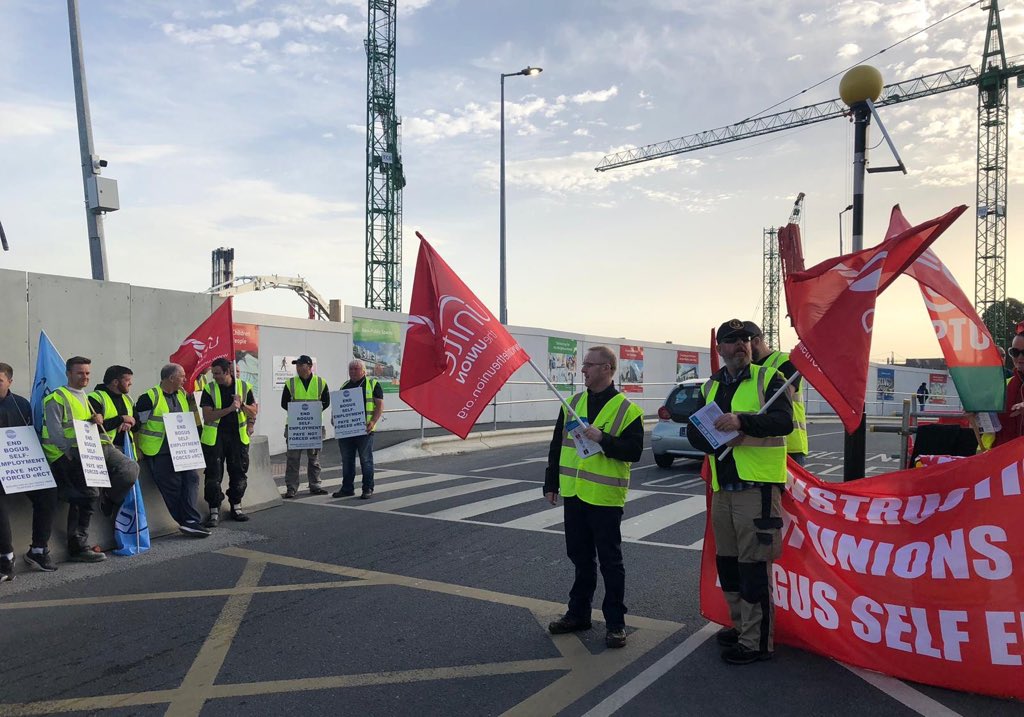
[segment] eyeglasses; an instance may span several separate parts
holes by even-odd
[[[607,365],[611,365],[607,362],[594,363],[588,362],[583,362],[581,367],[587,368],[591,368],[597,366]]]
[[[1018,358],[1019,356],[1024,355],[1024,349],[1017,349],[1019,348],[1010,347],[1007,352],[1011,358]]]
[[[719,343],[724,344],[733,344],[741,342],[746,343],[751,341],[751,336],[734,336],[719,340],[718,344]]]

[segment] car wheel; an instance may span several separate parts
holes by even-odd
[[[654,458],[656,465],[662,468],[666,469],[671,467],[674,461],[674,457],[668,454],[654,454]]]

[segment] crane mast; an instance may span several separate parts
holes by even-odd
[[[400,151],[400,120],[396,114],[395,99],[396,69],[396,32],[397,0],[368,0],[368,29],[365,47],[367,57],[366,160],[365,279],[365,307],[401,312],[402,298],[402,191],[405,181]]]

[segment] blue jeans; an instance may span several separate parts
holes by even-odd
[[[367,435],[340,439],[338,441],[342,464],[342,492],[354,492],[355,458],[358,453],[362,478],[362,492],[372,491],[374,487],[373,440],[373,433]]]

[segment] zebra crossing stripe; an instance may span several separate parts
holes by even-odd
[[[694,496],[681,501],[675,502],[643,513],[622,522],[621,533],[623,539],[641,540],[646,537],[675,524],[704,512],[706,505],[706,500],[704,496]]]
[[[436,474],[421,477],[396,481],[379,481],[375,483],[374,493],[377,494],[408,488],[412,488],[441,482],[454,481],[462,478],[462,476],[446,474]]]
[[[400,510],[421,504],[497,488],[503,486],[518,483],[518,480],[490,478],[479,482],[449,487],[388,500],[374,502],[367,505],[364,510],[375,512],[386,512]]]
[[[535,500],[539,504],[544,500],[540,487],[531,487],[530,489],[447,509],[429,514],[429,517],[451,520],[459,520],[470,518],[490,512],[527,503]]]

